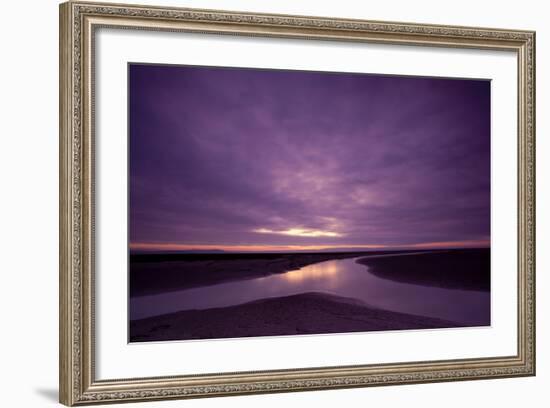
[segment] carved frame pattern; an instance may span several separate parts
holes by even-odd
[[[506,377],[535,375],[535,32],[527,31],[370,21],[173,8],[77,2],[60,4],[60,401],[67,405],[274,392]],[[105,26],[127,29],[186,31],[222,34],[371,42],[516,51],[518,58],[518,204],[518,355],[491,358],[392,364],[310,368],[305,369],[130,379],[95,380],[94,372],[93,207],[94,188],[93,171],[93,61],[94,29]]]

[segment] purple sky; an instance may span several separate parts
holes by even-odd
[[[287,246],[297,249],[318,247],[395,246],[418,244],[449,246],[486,244],[490,234],[490,81],[266,70],[236,69],[132,64],[129,68],[130,107],[130,242],[135,249],[176,249],[207,248],[267,250]]]

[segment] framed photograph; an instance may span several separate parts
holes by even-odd
[[[127,5],[70,2],[60,5],[60,402],[72,405],[523,376],[535,375],[535,32],[525,31]]]

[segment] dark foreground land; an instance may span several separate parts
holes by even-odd
[[[155,294],[217,284],[225,282],[256,278],[294,270],[312,264],[329,260],[350,258],[365,255],[377,255],[381,254],[415,252],[413,251],[377,251],[375,252],[300,253],[194,253],[134,254],[130,255],[130,275],[129,284],[131,297]]]
[[[448,321],[373,308],[353,299],[313,292],[296,295],[266,299],[229,307],[200,310],[189,310],[130,322],[130,341],[134,342],[226,338],[240,337],[335,333],[392,330],[442,328],[457,327],[461,325]]]
[[[411,284],[461,290],[490,291],[490,249],[453,249],[426,251],[394,251],[331,253],[255,254],[188,254],[134,255],[131,259],[130,286],[131,297],[212,285],[223,282],[250,279],[293,270],[312,264],[328,260],[361,257],[357,262],[366,266],[364,272],[373,274],[381,278]],[[130,341],[134,342],[309,334],[459,327],[465,324],[375,308],[355,299],[316,292],[308,292],[296,295],[269,298],[232,306],[199,310],[188,310],[137,320],[130,321]]]
[[[457,249],[440,252],[402,256],[374,258],[364,258],[356,261],[369,267],[369,272],[381,278],[388,279],[404,283],[453,289],[486,291],[490,291],[491,280],[490,275],[490,249],[486,248],[479,249]]]

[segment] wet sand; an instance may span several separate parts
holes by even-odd
[[[460,324],[439,319],[394,312],[374,308],[354,299],[335,296],[323,293],[311,292],[297,295],[265,299],[234,306],[201,310],[189,310],[134,321],[130,321],[130,342],[181,340],[308,334],[317,334],[374,331],[460,327]]]

